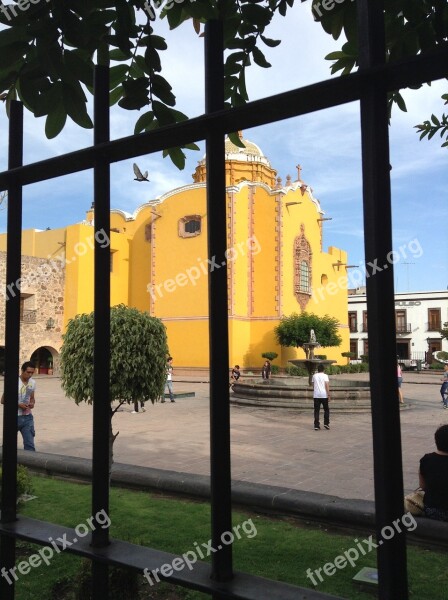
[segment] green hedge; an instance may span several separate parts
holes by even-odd
[[[28,470],[25,466],[18,465],[17,472],[17,498],[25,494],[31,494],[34,492],[31,477]],[[1,492],[1,480],[2,470],[0,466],[0,494]]]

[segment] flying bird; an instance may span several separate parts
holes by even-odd
[[[141,172],[139,168],[135,162],[133,165],[133,168],[135,176],[134,180],[139,181],[149,181],[148,176],[148,171],[146,171],[143,175]]]

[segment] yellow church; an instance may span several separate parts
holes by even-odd
[[[226,140],[227,224],[228,242],[226,256],[207,259],[206,170],[205,159],[198,162],[192,183],[172,190],[138,208],[132,215],[120,210],[112,210],[110,240],[106,233],[97,239],[100,244],[110,244],[111,305],[123,304],[137,308],[161,319],[167,328],[169,348],[178,368],[208,368],[208,274],[213,269],[226,268],[228,277],[230,361],[244,368],[260,368],[263,352],[274,351],[280,356],[274,363],[285,367],[289,358],[302,358],[302,351],[277,346],[274,331],[282,316],[304,311],[336,317],[340,324],[341,347],[324,349],[327,358],[343,363],[341,353],[349,349],[347,290],[340,282],[347,263],[347,253],[332,246],[325,252],[322,247],[324,213],[310,186],[302,181],[300,166],[295,182],[288,176],[284,184],[260,148],[240,134],[244,149]],[[24,314],[34,313],[34,322],[26,322],[26,336],[22,336],[21,354],[26,361],[32,356],[45,373],[45,361],[57,367],[63,332],[69,319],[78,314],[93,311],[93,254],[94,242],[93,209],[82,223],[47,231],[27,230],[23,232],[22,255],[39,260],[30,273],[24,272],[20,291]],[[51,303],[51,279],[48,272],[63,290],[55,307]],[[0,238],[0,255],[6,248],[6,237],[4,233]],[[45,311],[41,301],[46,296]]]

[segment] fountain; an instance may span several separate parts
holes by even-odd
[[[332,364],[336,362],[335,360],[318,359],[314,357],[314,350],[320,346],[316,339],[315,332],[311,328],[309,342],[302,345],[305,351],[306,359],[299,359],[289,360],[288,362],[292,363],[295,366],[303,366],[307,369],[308,373],[308,385],[312,386],[312,379],[313,375],[316,371],[319,364],[327,365],[328,364]]]
[[[314,350],[321,346],[316,339],[315,333],[311,329],[308,343],[302,344],[307,358],[290,360],[288,361],[296,366],[304,366],[309,373],[306,381],[303,377],[281,376],[271,378],[268,385],[260,378],[247,378],[243,377],[232,385],[231,402],[235,404],[261,407],[290,408],[311,411],[313,407],[313,396],[312,377],[319,364],[329,365],[337,361],[314,358]],[[370,412],[371,408],[370,399],[370,385],[368,381],[347,380],[332,378],[330,382],[331,396],[331,410],[343,412]]]

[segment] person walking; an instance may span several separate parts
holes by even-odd
[[[135,400],[133,404],[134,404],[134,409],[131,411],[133,415],[134,414],[139,412],[139,401],[137,400]],[[145,403],[142,401],[140,401],[140,403],[141,411],[144,412],[146,411],[145,407]]]
[[[33,362],[27,361],[21,365],[21,373],[18,379],[18,402],[17,425],[17,429],[22,435],[24,450],[35,451],[35,446],[34,441],[35,433],[34,420],[31,412],[35,405],[35,394],[36,384],[32,376],[35,372],[35,368]],[[4,404],[4,393],[1,398],[1,404]]]
[[[397,377],[398,391],[399,401],[400,403],[404,403],[403,395],[401,387],[402,385],[403,377],[402,373],[402,369],[399,363],[397,363]]]
[[[440,389],[440,393],[442,397],[443,406],[444,410],[448,408],[448,364],[445,364],[444,369],[443,378],[441,379],[442,383],[442,385]]]
[[[168,389],[168,392],[171,402],[175,402],[173,390],[173,384],[172,379],[173,371],[172,362],[173,358],[169,356],[167,359],[166,374],[166,381],[164,393],[161,402],[165,404],[165,390]]]
[[[324,411],[324,428],[329,431],[330,427],[330,414],[329,407],[330,395],[329,380],[328,376],[324,371],[324,365],[320,364],[318,366],[318,372],[314,374],[312,378],[313,386],[314,412],[314,430],[320,430],[320,407],[322,403]]]

